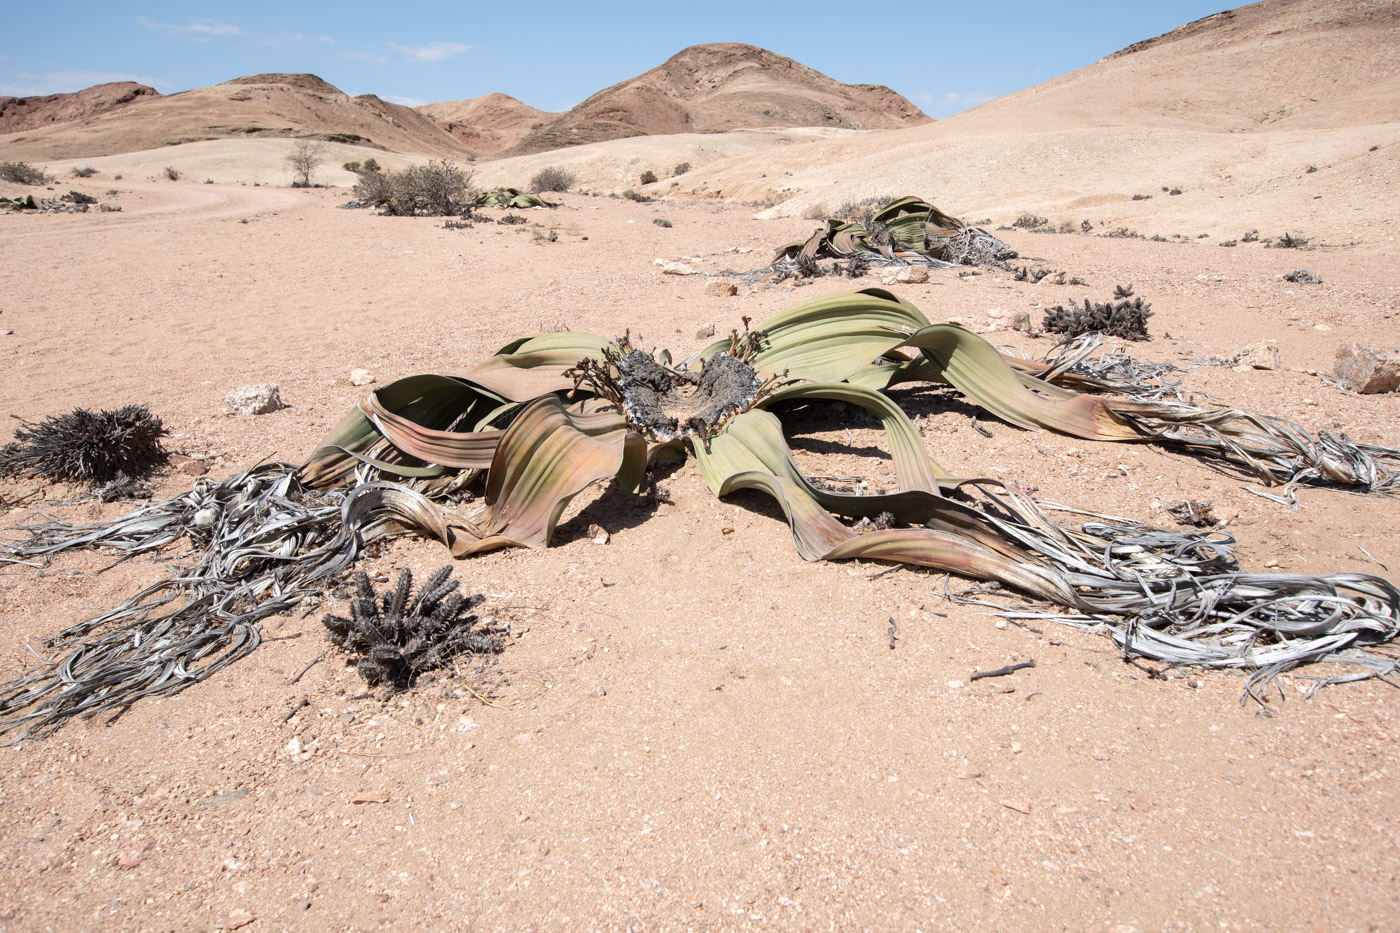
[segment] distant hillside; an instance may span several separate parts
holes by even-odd
[[[480,154],[491,155],[513,146],[528,135],[561,115],[535,109],[506,94],[494,93],[483,96],[459,101],[441,102],[420,106],[415,109],[433,120],[466,147]]]
[[[581,104],[530,133],[504,154],[513,156],[626,137],[665,134],[720,132],[751,128],[818,126],[851,129],[892,129],[930,122],[928,117],[907,100],[883,85],[844,85],[808,67],[764,49],[736,43],[719,43],[689,47],[650,71],[596,93]]]
[[[0,97],[0,135],[33,130],[52,125],[77,121],[136,102],[148,101],[160,98],[160,93],[153,88],[133,82],[116,82],[94,86],[78,92],[28,97]]]
[[[384,101],[373,95],[350,97],[313,74],[261,74],[237,78],[222,84],[141,101],[139,106],[110,107],[73,120],[0,136],[0,153],[41,161],[132,152],[203,140],[260,137],[306,137],[363,145],[393,151],[462,159],[467,153],[462,145],[432,120],[410,108]]]

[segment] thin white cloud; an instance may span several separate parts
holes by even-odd
[[[248,35],[245,31],[237,26],[208,19],[198,19],[184,25],[166,24],[144,17],[138,17],[138,23],[146,28],[195,41],[206,41],[212,37],[236,37]]]
[[[981,91],[932,93],[921,90],[908,96],[924,110],[934,116],[946,116],[973,108],[992,99],[994,95]]]
[[[417,107],[425,105],[427,101],[419,98],[385,94],[380,96],[382,100],[408,107]]]
[[[369,64],[385,64],[389,60],[384,56],[376,53],[351,49],[342,49],[339,54],[341,58],[351,61]]]
[[[413,46],[406,46],[391,42],[387,44],[411,61],[429,63],[441,61],[467,51],[473,47],[467,44],[435,41],[423,45]]]
[[[99,84],[128,81],[144,84],[165,92],[172,90],[172,84],[166,79],[123,72],[108,72],[89,70],[37,72],[22,72],[9,75],[0,75],[0,96],[23,97],[75,92]]]

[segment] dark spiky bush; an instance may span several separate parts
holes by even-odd
[[[73,175],[77,177],[84,178],[90,177],[95,174],[97,170],[89,165],[84,167],[75,167],[71,170]]]
[[[1045,331],[1071,337],[1093,332],[1135,341],[1149,340],[1145,319],[1151,316],[1150,305],[1140,297],[1100,303],[1093,303],[1085,298],[1083,309],[1072,304],[1067,308],[1060,306],[1046,310],[1042,326]]]
[[[44,183],[46,179],[45,172],[25,162],[19,161],[0,162],[0,180],[13,183],[28,185],[36,185]]]
[[[166,178],[172,181],[178,181],[181,176],[181,174],[179,170],[172,166],[168,166],[163,169],[163,173]]]
[[[1042,216],[1028,213],[1020,216],[1013,222],[1012,226],[1016,228],[1029,229],[1035,229],[1045,227],[1049,223],[1048,219]]]
[[[1299,236],[1294,236],[1286,231],[1279,239],[1271,243],[1266,244],[1267,247],[1276,248],[1281,248],[1302,249],[1308,246],[1309,239]]]
[[[576,182],[575,174],[559,167],[546,167],[534,175],[529,184],[529,191],[535,193],[550,192],[567,193]]]
[[[366,573],[358,572],[355,578],[357,596],[351,600],[349,618],[327,613],[323,620],[332,644],[360,657],[353,660],[357,671],[371,686],[384,686],[389,694],[410,687],[419,673],[442,667],[461,654],[497,654],[503,649],[501,638],[485,633],[477,616],[468,611],[482,601],[480,596],[467,597],[457,593],[458,581],[450,579],[452,568],[448,565],[435,572],[412,598],[412,571],[403,569],[396,588],[378,599]]]
[[[14,441],[0,448],[0,475],[20,477],[42,477],[54,480],[100,484],[115,480],[121,473],[133,478],[142,477],[166,461],[167,455],[159,440],[168,434],[160,419],[152,415],[146,405],[128,405],[115,411],[78,409],[34,423],[21,421]]]

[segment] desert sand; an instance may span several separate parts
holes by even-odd
[[[1267,708],[1241,700],[1242,676],[1179,669],[1159,678],[1123,661],[1108,638],[1050,621],[1022,627],[944,597],[965,581],[871,563],[803,563],[776,508],[756,494],[714,499],[691,462],[661,472],[670,503],[648,504],[603,487],[575,500],[550,549],[497,551],[455,563],[456,576],[512,634],[497,661],[459,666],[383,703],[327,644],[320,615],[347,609],[343,598],[263,626],[266,642],[249,658],[175,697],[142,701],[114,722],[92,719],[0,751],[0,920],[20,930],[353,929],[1391,929],[1400,913],[1396,742],[1400,692],[1379,680],[1333,687],[1304,702],[1305,676],[1286,675]],[[924,154],[921,172],[867,164],[838,195],[916,193],[965,218],[1008,226],[1024,211],[1093,222],[1090,235],[999,231],[1029,264],[1077,275],[1085,286],[1018,283],[1009,272],[944,270],[897,291],[932,318],[981,327],[992,308],[1031,312],[1131,284],[1152,306],[1151,341],[1127,347],[1136,358],[1175,363],[1193,396],[1400,447],[1395,396],[1357,396],[1327,379],[1338,345],[1395,346],[1400,274],[1385,186],[1394,172],[1400,121],[1358,106],[1340,126],[1280,131],[1237,151],[1236,134],[1175,131],[1170,176],[1160,170],[1162,128],[1145,118],[1113,128],[1143,159],[1067,156],[1044,174],[990,129],[960,136],[962,174],[945,171],[934,130],[989,119],[978,112],[893,134],[837,133],[725,157],[654,187],[651,204],[609,197],[603,177],[521,224],[445,229],[442,221],[342,210],[349,188],[288,189],[284,139],[219,140],[77,159],[99,174],[55,183],[122,205],[119,213],[0,215],[0,410],[30,420],[74,408],[147,402],[173,432],[167,444],[223,477],[266,459],[298,462],[363,394],[347,377],[362,366],[382,383],[416,372],[460,373],[514,336],[555,328],[638,336],[683,356],[702,346],[696,329],[762,319],[818,294],[879,284],[879,277],[745,286],[732,298],[707,295],[708,275],[664,276],[652,260],[683,258],[705,274],[755,269],[819,224],[754,196],[786,173],[820,173],[820,153]],[[1297,511],[1252,494],[1256,480],[1170,452],[1028,432],[977,413],[939,393],[908,391],[900,402],[927,419],[929,451],[953,473],[996,476],[1047,499],[1169,525],[1167,503],[1210,499],[1248,568],[1400,573],[1400,501],[1304,488]],[[0,677],[27,670],[43,637],[110,606],[166,573],[169,564],[86,554],[0,570]],[[792,439],[803,469],[882,478],[890,469],[873,430],[814,420]],[[85,522],[129,507],[72,501],[82,490],[27,481],[0,484],[0,526],[48,515]],[[674,161],[698,141],[656,136],[526,158]],[[449,561],[438,544],[402,537],[360,566],[376,575],[425,574]],[[277,382],[288,409],[257,417],[226,414],[224,394],[252,382]],[[1220,159],[1301,167],[1267,185],[1223,185]],[[1270,339],[1279,347],[1278,370],[1239,370],[1200,363]],[[1311,237],[1309,250],[1217,245],[1254,228]],[[477,162],[478,182],[524,185],[534,162]],[[1319,132],[1351,162],[1307,175]],[[193,477],[172,469],[156,480],[157,498],[188,490]],[[996,337],[1040,357],[1054,342],[1015,333]],[[1005,157],[1018,184],[998,193],[987,165]],[[970,674],[1034,658],[1036,667],[973,683]],[[1185,193],[1131,201],[1150,179]],[[1165,241],[1098,236],[1121,223]],[[1280,276],[1302,266],[1324,282],[1297,286]],[[378,153],[387,166],[433,154]],[[178,157],[182,180],[155,180]]]

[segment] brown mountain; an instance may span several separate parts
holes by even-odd
[[[78,92],[26,97],[0,97],[0,134],[16,133],[56,124],[76,122],[132,103],[148,101],[160,98],[160,93],[153,88],[134,82],[116,82],[93,86]]]
[[[817,126],[857,129],[892,129],[927,123],[930,119],[906,99],[882,85],[845,85],[788,58],[757,47],[735,43],[718,43],[689,47],[648,72],[598,92],[568,112],[530,133],[505,154],[520,155],[606,140],[646,135],[717,132],[751,128]]]
[[[1206,18],[1128,48],[1078,70],[929,125],[856,139],[823,141],[783,150],[783,174],[776,185],[771,156],[763,153],[713,163],[684,176],[682,191],[721,192],[727,198],[781,202],[766,216],[793,216],[871,194],[920,193],[957,215],[1009,221],[1028,211],[1077,228],[1086,219],[1097,229],[1126,228],[1141,234],[1237,236],[1252,228],[1277,235],[1285,230],[1342,242],[1400,234],[1386,194],[1400,175],[1400,7],[1390,0],[1267,0]]]
[[[481,97],[423,105],[414,109],[435,121],[451,135],[468,148],[480,154],[490,155],[511,147],[528,135],[561,115],[538,110],[506,94],[493,93]]]
[[[306,137],[371,146],[392,151],[461,158],[467,154],[462,145],[432,120],[410,108],[384,101],[373,95],[350,97],[317,76],[304,74],[261,74],[238,78],[221,84],[142,101],[139,106],[111,107],[76,119],[0,137],[0,150],[10,157],[50,160],[124,153],[210,139],[270,137]]]

